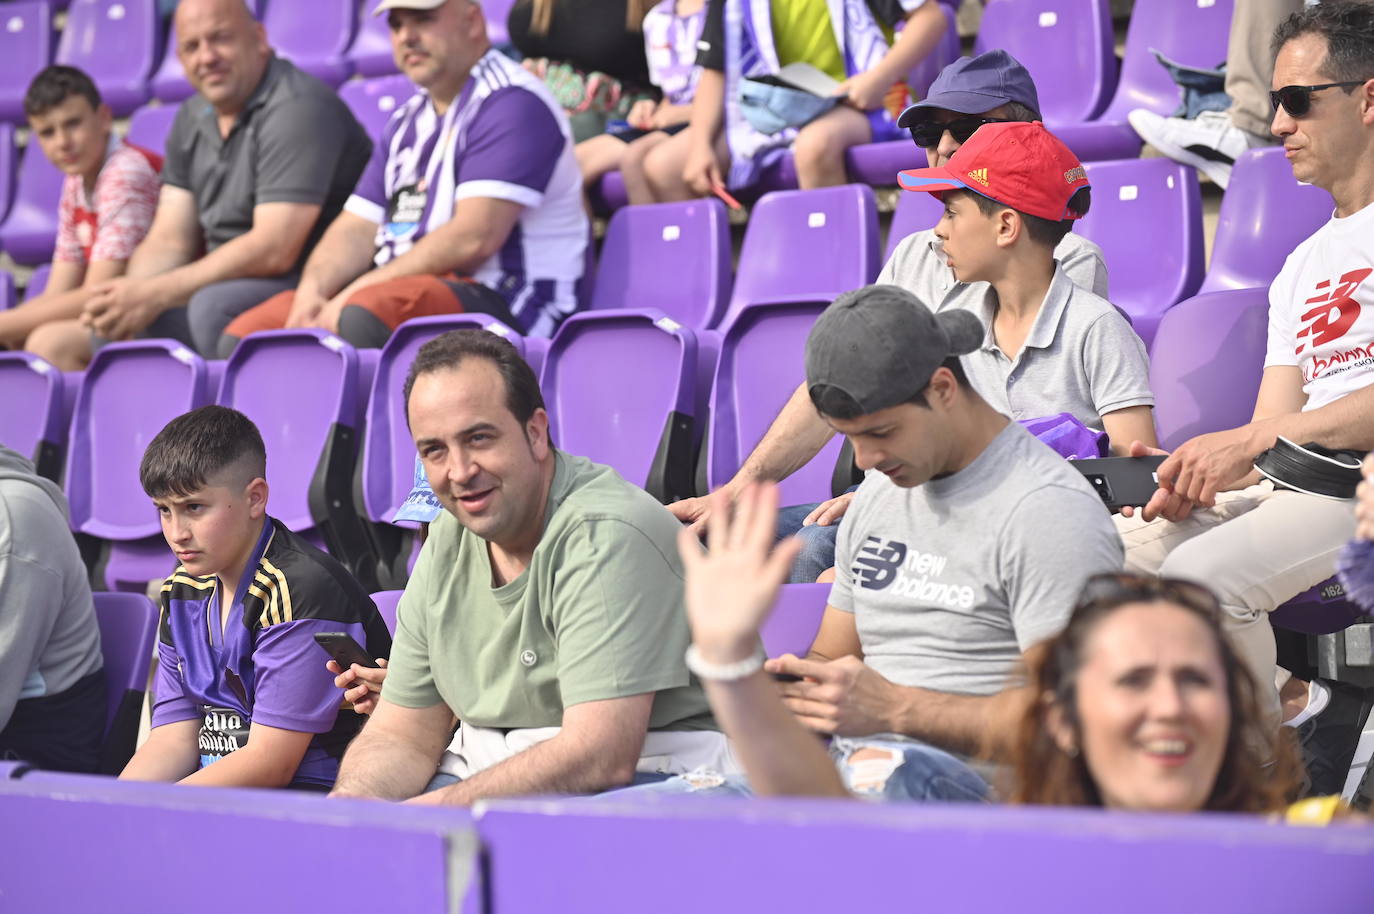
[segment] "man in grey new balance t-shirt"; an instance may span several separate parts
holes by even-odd
[[[975,349],[984,337],[978,318],[962,309],[934,314],[910,294],[893,286],[871,286],[840,296],[818,321],[806,345],[808,397],[829,426],[847,436],[866,475],[839,536],[835,581],[818,635],[806,659],[785,656],[768,662],[770,671],[802,678],[782,686],[785,701],[806,725],[838,737],[831,746],[842,775],[853,792],[893,800],[968,799],[977,777],[958,755],[978,753],[998,732],[1002,698],[1024,650],[1060,631],[1087,576],[1120,570],[1124,551],[1105,507],[1081,474],[1044,444],[992,408],[966,383],[958,357]]]
[[[983,122],[1040,120],[1038,94],[1029,73],[1015,58],[1001,50],[955,61],[941,72],[924,100],[903,112],[898,124],[911,130],[914,141],[925,149],[930,167],[942,166]],[[801,383],[749,457],[724,488],[734,497],[751,481],[783,479],[813,459],[834,433],[818,418]],[[899,244],[879,275],[878,283],[901,286],[934,311],[979,309],[989,290],[988,283],[956,283],[932,228],[909,235]],[[792,581],[811,581],[833,563],[836,529],[846,503],[843,499],[832,503],[791,506],[779,512],[778,535],[782,537],[798,532],[809,517],[814,524],[805,528],[805,547],[794,565]],[[1092,242],[1070,231],[1054,251],[1061,269],[1075,285],[1106,298],[1107,273],[1101,250]],[[692,497],[668,506],[682,522],[701,523],[706,518],[707,499]]]

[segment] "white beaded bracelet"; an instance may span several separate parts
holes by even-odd
[[[763,668],[767,656],[760,645],[751,656],[739,661],[723,664],[709,662],[701,656],[694,643],[687,648],[684,660],[689,670],[701,679],[724,682],[737,681],[754,674]]]

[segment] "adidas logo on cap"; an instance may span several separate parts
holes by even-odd
[[[978,183],[985,187],[989,187],[987,168],[981,168],[968,172],[967,176],[969,179]]]

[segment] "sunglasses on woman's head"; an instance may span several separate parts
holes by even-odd
[[[1087,579],[1079,597],[1078,606],[1119,606],[1127,603],[1167,601],[1181,605],[1214,619],[1220,617],[1221,609],[1216,597],[1208,588],[1185,580],[1169,578],[1158,578],[1126,573],[1095,574]]]
[[[990,118],[978,116],[962,116],[946,123],[941,123],[931,120],[922,122],[909,128],[913,141],[919,148],[932,149],[937,147],[947,130],[958,144],[966,143],[983,124],[1009,122],[1003,118]]]
[[[1348,88],[1363,85],[1367,80],[1347,81],[1315,85],[1289,85],[1268,93],[1275,112],[1281,107],[1293,118],[1301,118],[1311,111],[1312,93],[1332,88]]]

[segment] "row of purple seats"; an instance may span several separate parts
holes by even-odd
[[[722,203],[712,200],[623,208],[611,218],[600,256],[590,309],[654,308],[694,330],[727,328],[747,305],[779,301],[831,300],[840,293],[871,282],[878,274],[878,218],[872,188],[862,185],[847,185],[810,191],[778,191],[766,195],[754,206],[741,248],[738,271],[731,275],[729,226]]]
[[[324,798],[300,792],[235,789],[204,790],[31,770],[17,763],[0,763],[0,815],[18,836],[0,862],[8,910],[31,912],[182,910],[192,898],[207,912],[308,910],[340,882],[339,847],[366,846],[383,865],[351,867],[346,900],[360,909],[486,913],[514,911],[684,912],[881,908],[900,898],[925,910],[1016,910],[1029,914],[1106,909],[1125,914],[1174,910],[1183,896],[1201,910],[1365,910],[1369,894],[1365,862],[1374,854],[1374,833],[1357,823],[1318,828],[1283,827],[1259,816],[1104,814],[1103,810],[954,804],[896,805],[781,798],[650,803],[623,797],[495,799],[476,811]],[[290,853],[257,854],[250,878],[236,879],[232,893],[206,891],[206,834],[231,847],[290,848]],[[798,862],[813,857],[822,843],[836,872],[864,873],[856,879],[808,880]],[[683,859],[711,878],[681,880]],[[71,878],[72,858],[83,860],[81,878]],[[987,878],[988,860],[997,860],[999,878]],[[1146,865],[1168,878],[1140,878]]]
[[[73,0],[54,52],[53,8],[47,0],[6,3],[0,21],[0,120],[23,123],[22,97],[33,75],[53,61],[79,67],[90,74],[116,115],[125,115],[150,98],[178,102],[192,93],[175,51],[175,30],[160,18],[157,0]],[[352,54],[355,34],[359,33],[359,0],[318,0],[308,4],[284,1],[275,3],[250,2],[264,23],[274,47],[284,57],[336,87],[359,67]],[[367,60],[366,75],[394,72],[385,17],[370,17],[372,2],[361,3],[368,43],[358,51]]]

